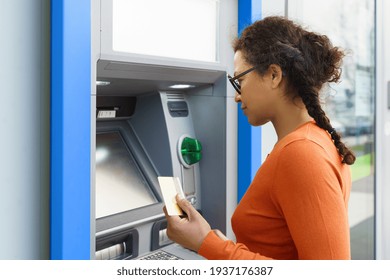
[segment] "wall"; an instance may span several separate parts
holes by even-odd
[[[388,84],[390,80],[390,55],[388,51],[390,47],[390,19],[388,15],[390,8],[390,1],[382,0],[377,0],[377,35],[377,55],[376,59],[377,65],[377,86],[376,93],[377,91],[376,110],[377,114],[376,119],[376,176],[376,259],[390,259],[390,226],[389,222],[390,218],[390,191],[389,187],[390,183],[390,175],[388,171],[390,164],[390,107],[390,89]]]
[[[49,19],[50,11],[50,0],[15,0],[11,1],[1,0],[0,19],[0,28],[2,63],[0,69],[1,88],[0,99],[2,104],[0,112],[1,133],[0,142],[0,221],[1,225],[0,238],[0,259],[45,259],[49,258],[49,140],[49,74],[49,31],[50,23]]]

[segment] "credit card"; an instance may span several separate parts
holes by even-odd
[[[158,177],[158,179],[160,187],[163,197],[167,212],[169,216],[179,215],[183,215],[183,211],[182,210],[178,205],[176,201],[176,195],[178,194],[183,198],[185,197],[181,184],[180,179],[177,177]]]

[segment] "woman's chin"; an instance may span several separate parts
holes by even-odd
[[[261,126],[269,122],[268,120],[263,120],[253,119],[249,117],[248,116],[248,121],[250,125],[255,126]]]

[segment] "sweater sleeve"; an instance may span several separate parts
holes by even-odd
[[[198,252],[201,255],[207,259],[214,260],[264,260],[271,259],[256,253],[252,252],[244,245],[239,243],[235,243],[230,240],[223,240],[218,237],[213,231],[210,231],[203,242]]]
[[[350,259],[350,247],[347,202],[343,193],[344,184],[340,171],[345,166],[340,169],[334,161],[330,160],[324,148],[308,140],[295,142],[285,147],[281,153],[275,175],[275,182],[273,190],[275,204],[284,217],[298,252],[299,259]]]

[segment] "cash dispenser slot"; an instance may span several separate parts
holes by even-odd
[[[159,220],[154,223],[152,228],[151,247],[151,251],[153,251],[173,243],[168,237],[167,234],[167,221],[165,220]]]
[[[96,243],[96,249],[95,258],[98,260],[104,260],[127,259],[131,259],[137,257],[138,253],[139,235],[137,229],[128,230],[122,231],[105,236],[97,238]]]

